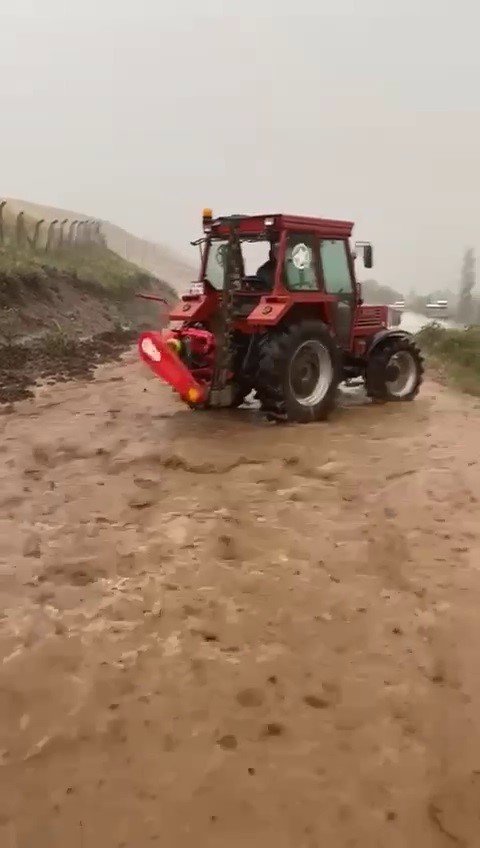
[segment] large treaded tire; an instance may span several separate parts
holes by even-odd
[[[341,378],[340,355],[336,342],[323,322],[315,320],[308,320],[269,332],[260,344],[258,370],[254,388],[267,419],[279,422],[291,422],[306,423],[327,419],[335,404],[337,389]],[[331,362],[331,379],[327,390],[318,402],[306,405],[299,402],[292,387],[290,370],[295,354],[310,341],[318,343],[327,351]]]
[[[420,350],[413,339],[398,337],[389,340],[378,349],[374,349],[367,362],[366,375],[366,392],[369,397],[378,402],[403,402],[413,400],[417,395],[423,382],[424,368],[424,361]],[[398,353],[407,353],[411,359],[414,372],[403,394],[392,393],[391,384],[388,379],[388,368],[393,356]]]

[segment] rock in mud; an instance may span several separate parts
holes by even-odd
[[[315,469],[316,475],[319,478],[327,481],[335,479],[339,476],[342,471],[344,466],[340,463],[335,461],[331,461],[319,466]]]
[[[36,533],[30,533],[25,540],[23,547],[23,554],[25,557],[38,558],[41,556],[41,549],[40,536]]]
[[[149,496],[144,493],[134,495],[129,499],[128,504],[130,508],[139,510],[147,508],[153,504],[153,498]]]

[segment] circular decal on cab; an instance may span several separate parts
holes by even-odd
[[[299,270],[303,270],[311,266],[311,260],[312,256],[310,248],[304,243],[299,243],[293,248],[292,253],[292,260],[295,267]]]

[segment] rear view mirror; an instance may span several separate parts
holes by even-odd
[[[373,268],[373,249],[371,244],[366,244],[363,249],[363,253],[364,265],[367,270]]]
[[[371,243],[362,241],[355,243],[355,250],[362,247],[363,253],[363,261],[365,269],[371,269],[373,266],[373,248]]]

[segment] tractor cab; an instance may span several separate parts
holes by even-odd
[[[341,266],[336,272],[343,273],[342,288],[356,289],[352,260],[357,256],[349,250],[348,239],[353,225],[344,222],[322,221],[323,227],[319,226],[319,219],[303,218],[281,215],[258,216],[236,215],[214,218],[210,209],[205,209],[203,213],[204,236],[191,244],[201,245],[200,284],[204,283],[218,291],[224,287],[227,254],[234,232],[238,246],[235,290],[248,292],[297,291],[320,293],[324,287],[326,280],[323,266],[328,248],[328,241],[321,236],[338,236],[332,241],[335,258],[329,261]],[[371,268],[373,264],[372,246],[365,242],[357,244],[363,247],[365,267]],[[197,284],[194,291],[200,291],[202,286]]]
[[[218,302],[228,288],[232,315],[237,319],[245,319],[251,327],[265,324],[274,325],[292,306],[298,311],[304,303],[312,306],[315,302],[326,323],[333,323],[340,345],[346,349],[351,345],[356,317],[362,304],[360,284],[356,280],[354,260],[357,254],[351,250],[350,240],[353,224],[349,222],[279,214],[261,215],[237,215],[213,217],[210,208],[203,211],[203,237],[192,243],[200,246],[201,254],[199,277],[189,290],[200,308],[202,295],[212,303]],[[373,265],[372,245],[367,242],[357,242],[354,249],[362,251],[365,268]],[[181,307],[179,318],[197,308],[192,304]],[[368,319],[368,309],[363,321]],[[204,305],[199,311],[203,315]]]

